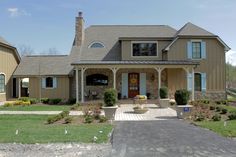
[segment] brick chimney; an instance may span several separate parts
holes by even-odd
[[[78,15],[78,17],[76,17],[75,33],[75,37],[74,46],[81,46],[84,39],[84,21],[82,13],[83,12],[79,12]]]

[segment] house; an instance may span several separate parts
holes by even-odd
[[[7,100],[13,97],[16,97],[17,93],[17,91],[15,90],[18,83],[18,81],[17,79],[12,77],[13,73],[20,62],[20,58],[21,59],[18,53],[16,48],[10,44],[4,39],[1,36],[0,38],[0,102],[3,101]]]
[[[52,98],[61,98],[65,99],[72,98],[76,98],[77,102],[83,102],[90,99],[102,98],[104,89],[109,88],[113,88],[117,89],[119,98],[132,98],[138,94],[147,95],[154,100],[159,97],[159,89],[163,86],[168,86],[170,97],[173,97],[174,93],[177,89],[188,89],[191,93],[192,100],[201,98],[226,99],[225,84],[225,54],[230,48],[222,41],[220,37],[201,28],[191,23],[186,23],[179,31],[167,25],[92,25],[84,30],[84,21],[81,11],[76,19],[75,36],[71,51],[69,55],[46,56],[28,56],[23,58],[13,75],[17,79],[29,78],[29,97],[41,98],[45,97]],[[19,86],[19,97],[22,96]]]

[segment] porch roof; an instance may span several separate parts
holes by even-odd
[[[188,60],[176,60],[160,61],[142,61],[143,60],[137,61],[138,60],[133,61],[129,60],[121,61],[101,61],[89,60],[91,61],[85,60],[87,61],[80,61],[72,63],[71,65],[199,65],[199,63],[198,61]]]

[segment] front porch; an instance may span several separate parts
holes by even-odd
[[[169,97],[174,99],[174,92],[178,89],[188,89],[192,93],[191,99],[194,100],[194,69],[198,63],[191,61],[178,62],[164,61],[149,61],[145,62],[143,61],[121,62],[99,62],[99,63],[90,61],[92,62],[82,62],[73,64],[75,68],[76,78],[76,84],[75,88],[76,94],[76,102],[84,102],[93,99],[103,99],[103,93],[106,88],[113,88],[117,90],[119,99],[123,99],[132,98],[137,95],[147,95],[151,100],[155,100],[160,98],[159,91],[162,86],[165,86],[169,88]],[[192,75],[191,79],[190,80],[189,75]]]

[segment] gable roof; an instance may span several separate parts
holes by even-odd
[[[119,43],[119,39],[122,38],[128,37],[129,38],[167,38],[171,40],[176,33],[177,31],[173,28],[170,27],[166,25],[101,25],[97,26],[96,24],[85,29],[84,40],[81,50],[80,55],[80,60],[121,60],[121,56]],[[103,43],[105,47],[103,48],[89,48],[90,43],[97,42],[95,41]]]
[[[14,51],[14,55],[18,63],[20,62],[21,58],[16,48],[16,47],[13,46],[3,38],[0,36],[0,45],[11,49]]]

